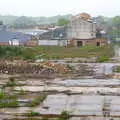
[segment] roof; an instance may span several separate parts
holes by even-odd
[[[64,27],[60,27],[62,28],[58,28],[54,30],[51,30],[40,35],[39,34],[39,39],[44,40],[58,39],[65,39],[67,37],[66,28]]]
[[[16,39],[20,39],[18,40],[22,43],[24,43],[31,39],[31,35],[23,34],[19,32],[3,31],[0,31],[0,42],[9,42],[9,40]]]
[[[84,20],[88,20],[92,19],[91,15],[90,15],[87,13],[79,13],[81,14],[77,14],[77,15],[72,17],[72,20],[76,19],[80,19],[79,18]]]

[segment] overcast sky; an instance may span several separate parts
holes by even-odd
[[[93,16],[103,15],[106,16],[113,16],[120,15],[120,0],[0,0],[0,14],[5,15],[11,15],[24,16],[54,16],[60,14],[62,15],[67,14],[77,14],[82,12],[86,12],[92,15]]]

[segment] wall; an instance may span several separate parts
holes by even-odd
[[[0,46],[8,46],[10,44],[7,42],[0,42]]]
[[[68,38],[73,39],[71,38],[82,39],[91,39],[96,38],[96,23],[95,23],[92,21],[90,22],[86,20],[78,19],[74,19],[76,20],[71,21],[68,26],[67,32]]]
[[[68,40],[67,42],[67,46],[76,47],[77,46],[77,42],[80,41],[82,41],[83,46],[86,45],[93,45],[97,46],[97,42],[100,43],[100,46],[105,45],[109,44],[108,43],[107,39],[105,38],[93,38],[95,39],[90,39],[84,40],[80,39],[78,40],[72,39],[74,40]]]
[[[26,45],[30,47],[35,47],[37,45],[37,41],[33,40],[29,40],[31,41],[28,41]]]
[[[38,43],[38,45],[49,46],[66,46],[67,44],[67,40],[39,40]]]

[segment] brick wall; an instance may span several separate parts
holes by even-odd
[[[77,42],[79,41],[83,41],[82,42],[83,47],[85,45],[93,45],[97,46],[98,43],[100,46],[105,45],[109,44],[108,43],[106,38],[94,38],[96,39],[83,40],[68,40],[67,45],[68,46],[72,46],[73,47],[77,46]]]
[[[27,46],[31,47],[35,47],[37,45],[37,41],[31,40],[27,42]]]
[[[9,46],[9,43],[7,42],[0,42],[0,46]]]

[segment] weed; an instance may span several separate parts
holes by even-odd
[[[0,93],[0,108],[14,108],[19,106],[19,101],[18,103],[17,99],[15,95],[6,95],[2,90]]]
[[[36,97],[32,102],[27,105],[30,107],[34,107],[38,105],[43,102],[46,98],[46,94],[41,94],[41,95]]]
[[[27,113],[27,116],[31,117],[34,116],[40,116],[40,113],[39,112],[35,112],[31,110],[29,111],[31,112]]]
[[[58,120],[68,120],[69,119],[69,115],[67,111],[62,111],[60,116]]]

